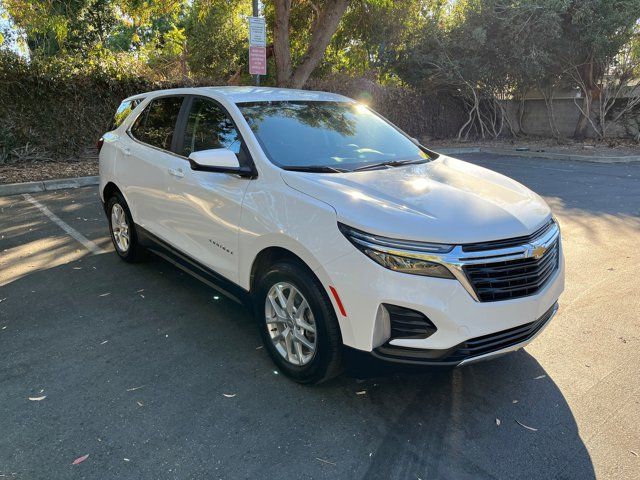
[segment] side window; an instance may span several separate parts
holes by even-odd
[[[239,155],[241,148],[241,139],[231,119],[223,109],[213,102],[202,98],[194,98],[187,121],[182,151],[183,156],[188,156],[193,152],[210,149],[227,148]]]
[[[135,122],[131,129],[131,133],[137,140],[165,150],[170,150],[177,120],[183,99],[183,97],[163,97],[152,100]]]
[[[127,100],[123,101],[119,106],[116,112],[111,126],[111,130],[114,130],[120,126],[126,119],[135,108],[142,102],[143,98],[137,98],[139,99]]]

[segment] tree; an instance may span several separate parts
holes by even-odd
[[[345,73],[355,76],[376,74],[382,82],[394,77],[393,64],[398,54],[403,51],[407,42],[425,23],[424,12],[432,12],[435,7],[433,3],[440,3],[441,0],[418,1],[414,0],[356,0],[351,3],[329,45],[319,70]]]
[[[568,76],[582,92],[582,105],[576,103],[581,113],[574,134],[575,138],[580,139],[586,137],[592,114],[594,100],[598,99],[604,75],[612,65],[623,47],[632,39],[640,14],[640,0],[620,0],[613,2],[609,0],[572,0],[567,2],[562,14],[562,41],[561,46]]]
[[[16,27],[23,30],[26,36],[26,42],[31,54],[49,56],[67,52],[88,51],[96,45],[105,42],[109,32],[117,21],[114,7],[111,0],[4,0],[4,5]]]
[[[195,0],[188,14],[186,25],[186,43],[188,63],[191,70],[196,76],[205,76],[216,79],[237,79],[245,68],[248,60],[247,51],[248,26],[246,18],[251,12],[251,2],[247,0],[231,2],[227,0]]]
[[[468,118],[459,131],[458,138],[467,138],[474,133],[482,137],[498,137],[506,127],[512,134],[517,131],[506,114],[502,100],[526,91],[544,76],[550,61],[550,51],[560,32],[558,15],[553,9],[549,9],[544,0],[530,0],[525,2],[516,0],[467,0],[456,2],[450,10],[439,8],[428,15],[425,25],[415,32],[406,49],[399,55],[394,68],[404,80],[416,87],[431,90],[444,90],[461,97],[467,106]]]
[[[292,52],[290,34],[290,22],[292,11],[292,0],[273,0],[273,44],[276,67],[276,80],[278,85],[296,88],[302,87],[321,60],[349,4],[349,0],[325,0],[320,6],[310,1],[308,2],[314,12],[309,30],[309,39],[302,55],[294,65],[292,58]]]

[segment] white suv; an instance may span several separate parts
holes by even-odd
[[[248,87],[210,87],[158,91],[129,97],[118,108],[114,128],[100,140],[100,189],[116,251],[127,262],[139,261],[150,250],[239,302],[251,301],[266,349],[281,370],[299,382],[314,384],[339,373],[344,345],[392,362],[431,365],[461,365],[521,348],[537,336],[555,314],[564,283],[564,265],[559,228],[541,197],[504,175],[430,151],[365,106],[343,96],[320,92]]]

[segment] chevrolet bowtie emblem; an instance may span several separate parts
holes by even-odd
[[[542,245],[538,245],[533,248],[531,252],[531,256],[536,259],[540,259],[545,253],[547,249],[546,247]]]

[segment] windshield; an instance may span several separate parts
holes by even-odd
[[[364,106],[356,103],[308,101],[275,101],[242,103],[237,104],[249,124],[266,154],[273,163],[285,169],[304,169],[331,172],[349,171],[371,167],[397,166],[404,163],[424,162],[430,157],[406,136],[379,116]]]

